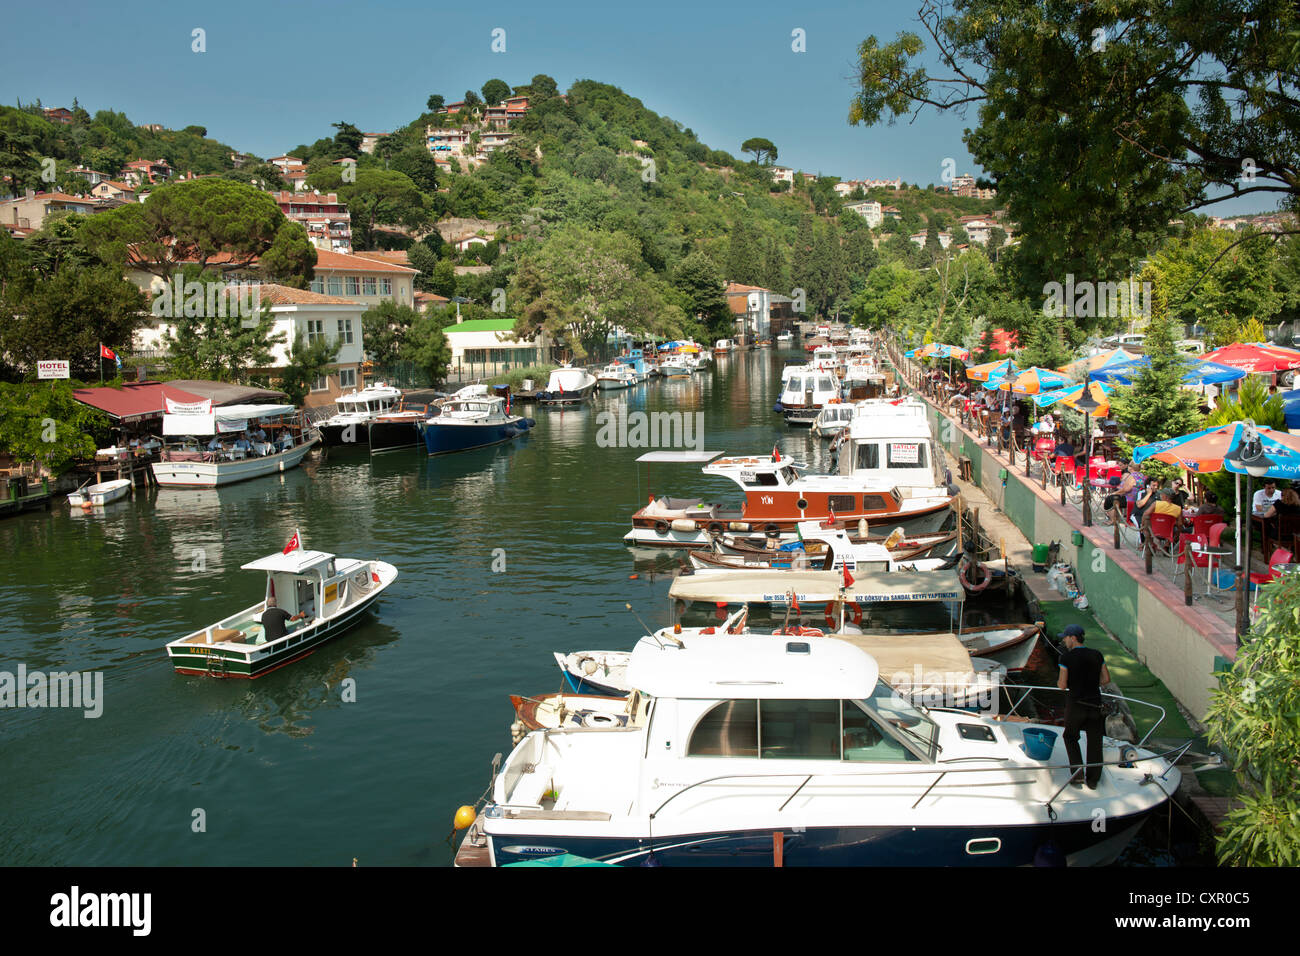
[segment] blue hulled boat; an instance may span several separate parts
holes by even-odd
[[[484,393],[450,399],[440,406],[437,414],[423,423],[421,427],[428,454],[432,456],[457,452],[506,442],[524,434],[535,425],[535,420],[510,414],[508,399]]]

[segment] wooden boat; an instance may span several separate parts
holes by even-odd
[[[160,487],[216,487],[285,471],[299,465],[319,439],[316,430],[305,423],[297,409],[290,405],[251,404],[217,407],[208,411],[165,414],[163,418],[163,436],[172,438],[161,451],[159,460],[150,466]],[[235,435],[260,422],[275,440],[251,443],[249,451],[222,445],[212,449],[213,442],[202,442],[203,438]]]
[[[924,535],[869,535],[865,538],[859,535],[848,534],[849,528],[843,528],[851,545],[870,543],[883,545],[895,560],[951,555],[956,549],[958,534],[956,530]],[[778,538],[767,538],[759,539],[732,534],[725,534],[714,544],[718,554],[760,558],[767,557],[792,542]],[[805,542],[805,552],[810,556],[825,555],[824,542],[811,540]]]
[[[328,553],[295,548],[285,553],[279,552],[243,565],[241,569],[267,572],[267,588],[264,600],[165,645],[177,673],[255,679],[306,656],[356,623],[374,604],[379,595],[396,579],[398,571],[383,561],[336,557]],[[291,615],[305,613],[309,616],[301,623],[289,623],[286,635],[265,643],[260,618],[270,597],[275,597],[280,608]],[[300,540],[297,533],[291,544]]]
[[[106,482],[82,486],[68,496],[69,504],[75,506],[102,506],[121,499],[130,493],[131,483],[130,479],[119,479]]]
[[[370,454],[415,447],[421,444],[421,425],[429,416],[429,409],[399,409],[376,416],[370,423],[367,429]]]
[[[617,696],[586,695],[560,692],[533,696],[509,695],[516,714],[516,719],[511,728],[513,741],[517,743],[526,734],[534,730],[576,729],[595,730],[615,729],[633,725],[645,717],[642,697],[637,694]]]

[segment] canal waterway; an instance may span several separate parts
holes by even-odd
[[[488,783],[492,755],[510,749],[511,693],[533,694],[561,688],[552,650],[629,649],[641,632],[626,603],[651,627],[671,622],[667,592],[676,557],[634,555],[621,544],[632,512],[653,492],[739,500],[732,482],[701,476],[698,465],[635,464],[647,448],[600,447],[597,418],[602,410],[703,413],[703,448],[740,453],[780,452],[821,468],[829,464],[825,443],[785,426],[774,412],[783,361],[799,353],[759,351],[721,357],[708,372],[600,395],[584,410],[531,410],[538,424],[530,435],[503,446],[434,459],[414,450],[375,456],[349,449],[286,474],[217,490],[141,490],[125,502],[86,515],[65,505],[0,522],[0,671],[103,671],[102,715],[87,719],[80,710],[0,710],[0,863],[11,865],[351,865],[447,865],[453,856],[447,838],[455,808],[478,798]],[[307,548],[391,562],[400,572],[374,617],[304,660],[252,682],[176,675],[162,650],[166,642],[260,600],[266,578],[239,565],[279,551],[297,528]],[[1161,834],[1125,857],[1138,865],[1169,863]]]

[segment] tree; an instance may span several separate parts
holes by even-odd
[[[454,262],[450,259],[443,259],[438,262],[428,283],[428,291],[446,298],[450,298],[456,295],[457,287],[457,279]]]
[[[265,300],[255,320],[241,316],[237,310],[217,309],[218,314],[209,314],[205,303],[199,315],[171,316],[172,329],[165,335],[164,344],[169,356],[172,372],[179,378],[202,378],[231,382],[243,382],[252,369],[271,367],[274,363],[273,347],[286,341],[284,334],[273,334],[275,322],[270,301]],[[184,280],[206,282],[216,278],[211,272],[202,273],[191,265],[184,270]]]
[[[437,163],[428,150],[422,147],[412,147],[403,150],[391,158],[389,169],[405,174],[424,193],[434,193],[438,187],[438,176]]]
[[[466,111],[477,111],[481,109],[483,103],[478,94],[471,90],[467,90],[464,95],[464,106]]]
[[[71,381],[59,381],[16,384],[0,384],[0,445],[19,463],[34,461],[56,476],[67,470],[75,460],[93,457],[98,444],[96,436],[107,436],[110,424],[106,414],[75,400]]]
[[[1113,4],[1007,4],[999,0],[971,0],[951,9],[939,0],[923,0],[919,16],[948,72],[937,78],[916,62],[924,47],[919,35],[907,31],[885,46],[870,35],[859,48],[859,88],[850,109],[850,123],[873,124],[928,107],[961,112],[978,105],[980,123],[964,137],[972,156],[992,176],[1025,240],[1016,256],[1017,274],[1026,295],[1069,273],[1092,280],[1123,273],[1184,214],[1241,196],[1277,197],[1294,209],[1300,197],[1300,156],[1294,131],[1300,127],[1300,80],[1296,9],[1281,0],[1209,0],[1192,10],[1184,5],[1128,0]]]
[[[558,96],[558,85],[552,77],[544,74],[538,74],[533,77],[528,86],[530,98],[530,106],[533,105],[532,100],[539,102]]]
[[[1185,365],[1175,347],[1171,326],[1163,296],[1156,294],[1153,300],[1153,316],[1147,328],[1144,349],[1151,363],[1140,372],[1131,385],[1116,388],[1110,399],[1111,415],[1124,425],[1125,438],[1121,444],[1133,447],[1190,433],[1202,427],[1198,395],[1181,387]]]
[[[281,370],[278,377],[279,388],[285,392],[289,404],[301,405],[315,382],[336,359],[341,346],[336,340],[332,342],[326,337],[319,337],[309,346],[300,333],[295,335],[291,349],[289,362]]]
[[[360,155],[364,135],[360,129],[354,125],[346,122],[330,124],[338,130],[334,140],[340,152],[340,156],[334,158],[350,157],[355,158]]]
[[[431,113],[435,113],[444,108],[445,100],[443,96],[438,94],[433,94],[429,96],[426,104],[427,112]]]
[[[682,307],[688,317],[702,317],[711,335],[715,338],[728,337],[732,331],[733,319],[725,293],[725,284],[715,265],[704,253],[696,251],[679,262],[673,274],[672,285],[683,298]]]
[[[338,191],[340,197],[349,205],[352,221],[354,238],[358,247],[365,249],[373,248],[375,227],[380,224],[413,227],[423,224],[429,218],[423,199],[415,184],[406,174],[397,171],[362,168],[357,171],[355,183],[342,184]]]
[[[289,246],[307,241],[302,226],[287,219],[271,196],[246,185],[221,179],[201,179],[159,187],[142,203],[132,203],[91,217],[81,231],[82,241],[110,266],[140,269],[165,279],[170,277],[185,263],[191,262],[224,273],[245,270],[278,242],[287,256]],[[274,278],[312,277],[305,253],[294,257],[293,272],[275,274]]]
[[[758,164],[763,165],[771,165],[778,157],[777,147],[768,139],[759,137],[753,137],[743,142],[741,147],[742,152],[753,153]]]
[[[1226,815],[1217,842],[1219,861],[1224,866],[1295,866],[1300,863],[1300,723],[1294,719],[1300,707],[1300,664],[1295,637],[1300,618],[1300,576],[1285,575],[1257,591],[1261,612],[1230,671],[1220,675],[1220,685],[1213,695],[1205,721],[1211,737],[1229,752],[1236,772],[1241,806]]]
[[[746,285],[757,285],[761,280],[761,251],[751,226],[743,217],[736,220],[731,229],[726,266],[726,279]]]
[[[362,315],[362,328],[366,354],[378,367],[392,366],[406,350],[407,336],[419,315],[411,306],[400,305],[390,300],[386,300],[371,308]]]
[[[400,353],[403,360],[409,361],[418,369],[426,374],[433,386],[440,385],[445,379],[451,359],[451,351],[437,316],[421,314],[413,320]]]
[[[487,106],[496,106],[505,98],[511,94],[511,87],[500,79],[494,78],[488,80],[481,88],[483,99]]]

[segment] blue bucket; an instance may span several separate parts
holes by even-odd
[[[1031,758],[1037,760],[1050,760],[1057,737],[1056,732],[1048,730],[1035,728],[1026,728],[1023,732],[1024,746],[1026,754]]]

